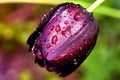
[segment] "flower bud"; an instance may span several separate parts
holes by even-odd
[[[77,69],[79,66],[86,58],[90,53],[94,46],[95,45],[98,33],[98,25],[94,18],[93,19],[93,15],[85,10],[82,6],[71,3],[65,3],[59,5],[54,8],[52,8],[49,12],[44,15],[37,29],[32,33],[27,42],[29,46],[29,50],[33,52],[36,56],[35,61],[37,63],[42,67],[46,68],[49,71],[54,71],[61,76],[64,77],[68,75]]]

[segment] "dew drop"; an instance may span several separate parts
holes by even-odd
[[[73,54],[74,53],[70,53],[71,57]]]
[[[72,8],[70,8],[67,10],[69,14],[70,13],[72,12]]]
[[[46,58],[48,56],[48,52],[45,52],[44,55]]]
[[[46,47],[48,49],[52,46],[49,44],[47,44]]]
[[[34,53],[34,45],[31,50],[32,52],[33,55]]]
[[[87,10],[83,10],[84,14],[86,11]]]
[[[65,27],[62,28],[65,29]]]
[[[83,18],[83,14],[80,12],[76,12],[74,18],[74,20],[78,21],[82,19]]]
[[[54,53],[56,51],[51,51]]]
[[[74,52],[76,48],[74,47],[72,47],[72,49]]]
[[[75,65],[77,65],[77,62],[72,63]]]
[[[87,50],[86,56],[88,56],[91,51],[90,49],[88,52]]]
[[[61,32],[63,36],[64,35],[66,37],[71,37],[72,36],[71,31],[71,27],[69,25],[65,30]]]
[[[61,30],[60,25],[57,25],[55,29],[56,32],[60,32]]]
[[[85,45],[86,44],[89,42],[85,41]]]
[[[66,54],[62,54],[59,56],[63,57],[67,55]]]
[[[86,55],[87,57],[89,53],[86,53]]]
[[[62,18],[62,16],[58,17],[61,18]]]
[[[55,8],[51,7],[51,11],[52,10]]]
[[[72,16],[72,14],[69,15]]]
[[[82,50],[82,47],[80,47],[80,50]]]
[[[42,42],[42,39],[40,37],[39,42]]]
[[[74,65],[77,65],[78,63],[76,59],[74,59],[73,62]]]
[[[53,24],[51,27],[50,25],[50,27],[51,32],[54,28]]]
[[[76,59],[72,60],[76,62]]]
[[[36,56],[40,59],[44,58],[43,57],[42,58],[41,53],[37,53]]]
[[[93,21],[93,17],[90,17],[90,20]]]
[[[88,21],[84,21],[83,23],[83,27],[87,25],[88,23]]]
[[[50,35],[50,31],[49,32],[48,30],[47,35]]]
[[[58,38],[55,34],[52,38],[52,44],[56,44],[56,43],[58,39]]]
[[[46,38],[43,38],[43,42],[46,42]]]
[[[64,23],[65,24],[67,25],[69,23],[68,20],[65,20]]]
[[[85,38],[86,37],[89,35],[85,34]]]

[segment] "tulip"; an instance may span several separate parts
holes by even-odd
[[[36,56],[35,61],[37,63],[42,67],[46,68],[47,70],[52,72],[53,71],[57,73],[60,76],[64,77],[70,74],[77,69],[80,65],[87,57],[90,53],[94,47],[97,39],[98,33],[98,25],[91,12],[89,12],[84,8],[80,5],[78,5],[71,3],[63,3],[53,8],[45,14],[41,20],[41,21],[37,28],[30,36],[27,42],[27,43],[29,46],[29,50]]]

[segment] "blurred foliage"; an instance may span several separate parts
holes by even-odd
[[[39,4],[31,4],[33,3],[28,4],[22,3],[0,4],[0,80],[120,80],[120,63],[119,65],[120,59],[120,4],[119,6],[120,0],[107,0],[101,5],[92,12],[94,16],[98,22],[99,26],[99,34],[97,42],[95,47],[89,56],[77,70],[67,77],[66,78],[62,78],[58,77],[55,73],[50,73],[48,72],[44,69],[39,67],[38,65],[34,64],[34,57],[30,54],[28,54],[28,47],[26,43],[27,39],[31,33],[35,30],[40,21],[41,16],[47,11],[51,8],[50,7],[59,3],[66,2],[73,2],[78,4],[78,3],[87,8],[88,7],[95,1],[93,0],[67,0],[53,1],[51,0],[50,2],[46,0],[42,1],[43,0],[38,0]]]

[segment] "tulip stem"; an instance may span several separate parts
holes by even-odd
[[[87,9],[88,12],[91,12],[102,3],[106,0],[97,0],[88,8]]]

